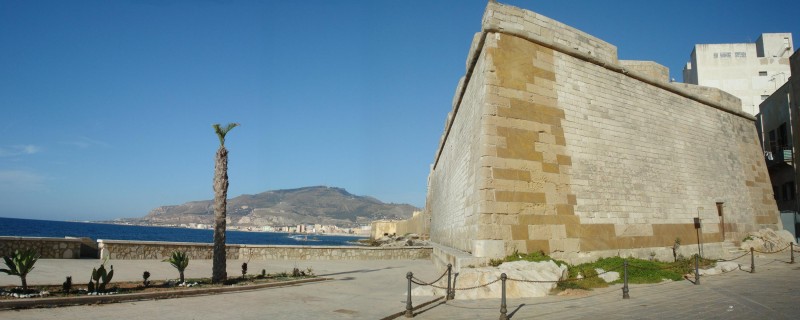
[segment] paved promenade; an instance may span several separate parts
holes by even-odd
[[[317,274],[336,279],[332,281],[285,287],[162,300],[44,309],[0,311],[0,319],[50,319],[55,318],[78,319],[152,319],[159,318],[182,319],[380,319],[405,309],[405,273],[412,270],[420,279],[432,279],[438,276],[429,260],[401,260],[392,261],[250,261],[249,268],[253,274],[264,268],[271,273],[290,270],[296,265],[300,268],[312,267]],[[800,317],[800,264],[787,265],[788,258],[779,255],[756,258],[756,274],[736,271],[721,275],[704,277],[698,287],[687,281],[631,286],[631,300],[621,299],[621,285],[596,290],[584,297],[549,297],[533,299],[509,299],[508,312],[511,319],[793,319]],[[500,298],[473,301],[457,300],[433,304],[416,311],[415,319],[498,319]],[[72,275],[76,285],[91,272],[91,268],[99,264],[99,260],[41,260],[30,277],[30,283],[61,283],[67,273]],[[140,280],[142,270],[149,270],[155,279],[174,278],[176,273],[168,263],[150,261],[112,261],[119,275],[114,280]],[[211,261],[193,259],[187,271],[190,278],[210,274]],[[17,284],[18,278],[0,274],[0,285]],[[229,261],[229,274],[237,274],[242,261]],[[414,297],[415,306],[431,299],[427,297]],[[740,262],[749,267],[749,258],[741,258]]]

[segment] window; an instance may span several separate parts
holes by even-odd
[[[789,39],[788,37],[784,37],[783,40],[784,46],[787,48],[789,48]]]
[[[768,72],[766,71],[759,71],[759,76],[768,76]]]
[[[786,123],[782,123],[779,127],[778,129],[777,138],[778,146],[782,148],[787,147],[788,145],[788,141],[787,128]]]
[[[746,52],[735,52],[735,57],[738,58],[746,58]]]
[[[772,154],[776,153],[777,148],[777,144],[775,130],[771,130],[768,134],[769,139],[768,142],[769,146],[768,149],[774,153]]]
[[[721,52],[720,54],[720,58],[729,58],[727,59],[731,58],[731,53],[729,52]]]
[[[716,59],[720,56],[719,55],[718,53],[714,53],[713,56],[714,59]]]
[[[786,201],[794,200],[795,198],[795,187],[793,181],[791,181],[786,183],[782,185],[783,196],[783,200]]]

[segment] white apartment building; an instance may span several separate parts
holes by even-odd
[[[743,111],[752,115],[757,114],[759,104],[785,83],[790,76],[789,58],[794,51],[791,33],[763,33],[755,43],[710,44],[696,44],[692,52],[690,60],[686,65],[683,71],[683,81],[687,83],[718,88],[730,93],[741,99]]]

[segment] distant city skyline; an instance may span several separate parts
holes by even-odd
[[[0,101],[0,217],[63,220],[99,220],[143,216],[155,207],[212,198],[213,159],[218,143],[210,124],[241,122],[225,139],[229,154],[230,197],[267,191],[321,185],[345,188],[351,193],[424,208],[427,177],[459,77],[465,74],[465,60],[474,33],[478,32],[486,1],[286,1],[276,2],[234,1],[8,1],[0,2]],[[800,33],[796,18],[800,2],[775,0],[768,5],[742,1],[673,1],[669,2],[527,1],[499,1],[531,10],[579,29],[617,46],[620,59],[654,61],[669,67],[672,79],[681,80],[681,71],[695,44],[752,42],[764,32]]]

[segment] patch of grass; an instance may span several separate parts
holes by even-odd
[[[552,258],[540,251],[531,253],[523,254],[516,252],[508,256],[503,260],[500,262],[526,261],[533,262],[552,261],[559,265],[568,265],[566,262]]]
[[[536,252],[528,254],[521,254],[516,252],[502,260],[492,259],[489,264],[496,267],[503,262],[522,261],[538,262],[543,261],[553,261],[560,265],[567,265],[569,272],[568,281],[558,282],[557,290],[574,289],[592,290],[590,289],[607,287],[609,283],[598,277],[597,268],[606,271],[615,271],[620,273],[620,279],[611,283],[622,283],[624,258],[618,257],[603,258],[590,263],[585,263],[573,266],[559,260],[553,259],[541,252]],[[632,284],[641,284],[658,283],[666,279],[676,281],[682,280],[684,275],[694,271],[694,256],[687,259],[680,259],[674,262],[665,262],[632,258],[627,259],[628,263],[628,282]],[[714,265],[716,261],[705,259],[700,259],[700,268],[708,268]],[[582,278],[578,279],[579,274]]]

